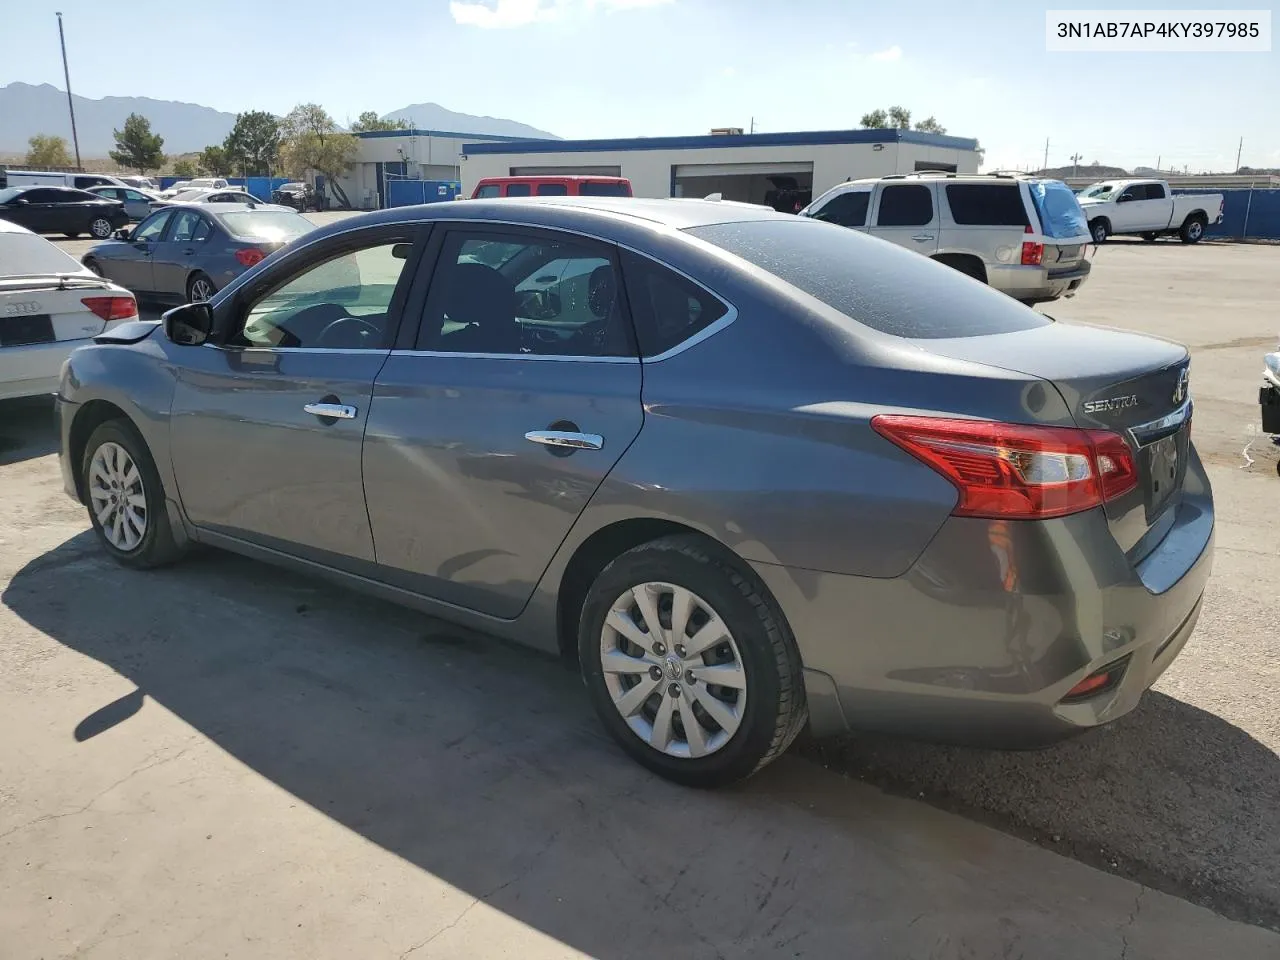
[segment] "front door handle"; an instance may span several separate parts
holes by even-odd
[[[338,403],[318,402],[304,405],[304,412],[325,419],[354,419],[357,415],[357,410],[355,406]]]
[[[912,237],[912,241],[920,242],[924,242],[931,241],[935,239],[933,235],[916,235]]]
[[[605,439],[600,435],[577,432],[547,430],[545,431],[530,431],[525,434],[525,439],[531,442],[552,447],[575,450],[579,449],[596,450],[602,449]]]

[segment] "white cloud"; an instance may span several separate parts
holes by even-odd
[[[449,11],[457,24],[485,29],[510,29],[558,19],[570,14],[590,14],[601,8],[607,12],[636,9],[664,5],[675,0],[452,0]]]
[[[870,56],[871,61],[884,62],[895,62],[901,60],[903,51],[899,45],[894,45],[886,49],[874,52]]]

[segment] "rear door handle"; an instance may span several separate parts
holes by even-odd
[[[525,439],[534,443],[557,448],[597,450],[603,449],[604,439],[601,435],[576,432],[554,431],[530,431],[525,434]]]
[[[354,419],[357,415],[357,410],[355,406],[337,403],[317,402],[304,405],[304,412],[325,419]]]
[[[933,235],[916,235],[912,237],[912,241],[921,242],[931,241],[935,239]]]

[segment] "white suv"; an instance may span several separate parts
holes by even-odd
[[[852,228],[917,251],[1030,305],[1073,295],[1089,276],[1090,264],[1085,255],[1091,238],[1086,220],[1074,193],[1061,181],[1018,176],[921,173],[846,182],[831,188],[799,214]]]

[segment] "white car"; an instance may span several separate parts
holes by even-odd
[[[1173,194],[1167,181],[1146,179],[1100,181],[1086,188],[1078,194],[1078,201],[1085,214],[1093,241],[1101,244],[1110,235],[1140,235],[1150,243],[1162,235],[1178,235],[1184,243],[1195,243],[1202,239],[1207,227],[1222,221],[1224,198],[1222,193]]]
[[[51,394],[56,390],[62,364],[76,346],[114,326],[138,319],[137,303],[132,293],[93,273],[51,242],[19,225],[0,220],[0,400]]]
[[[268,210],[292,210],[292,207],[265,202],[243,190],[233,187],[224,189],[198,188],[189,188],[163,201],[161,205],[172,203],[224,203],[245,204]]]

